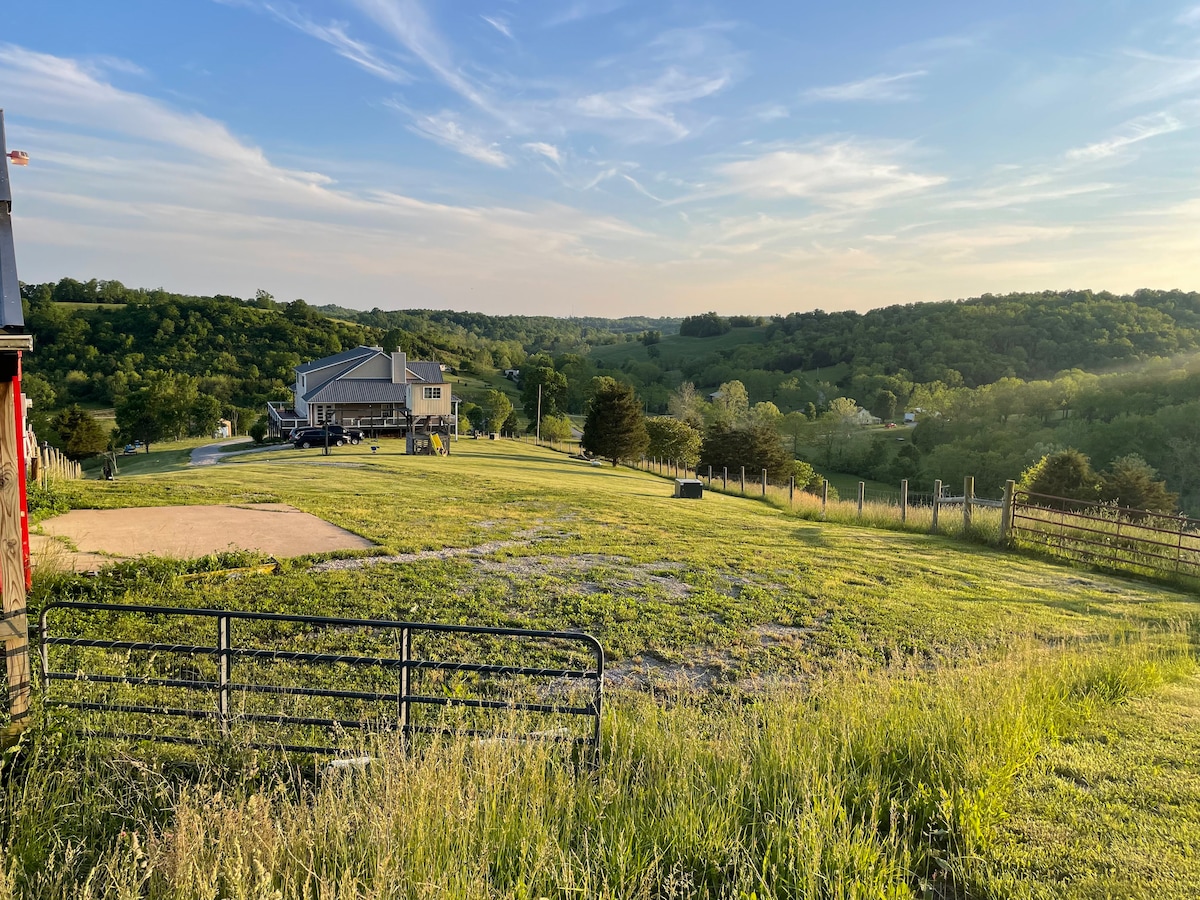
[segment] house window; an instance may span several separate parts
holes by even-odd
[[[442,389],[440,386],[434,387],[427,387],[429,386],[423,388],[423,398],[427,400],[440,400],[442,396]]]
[[[321,425],[334,421],[333,410],[333,406],[329,405],[315,405],[315,424]]]

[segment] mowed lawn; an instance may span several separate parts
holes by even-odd
[[[1103,576],[944,538],[800,520],[765,502],[712,494],[699,501],[675,500],[668,480],[623,468],[597,467],[519,442],[462,440],[443,458],[405,458],[397,444],[242,456],[213,467],[71,485],[75,503],[101,506],[284,501],[369,538],[404,561],[345,569],[315,558],[285,562],[281,574],[187,583],[169,574],[223,562],[124,564],[115,577],[43,576],[35,585],[31,606],[62,597],[586,630],[604,643],[612,680],[600,770],[583,772],[546,744],[476,744],[466,737],[412,751],[387,744],[364,773],[306,779],[236,750],[177,772],[149,749],[76,742],[52,730],[31,732],[17,776],[0,781],[0,897],[472,897],[738,898],[1103,897],[1192,898],[1200,881],[1194,842],[1200,817],[1200,771],[1197,767],[1196,596],[1146,583]]]
[[[666,663],[669,677],[689,668],[706,681],[732,682],[766,673],[795,673],[848,655],[874,661],[905,659],[953,661],[1014,643],[1083,639],[1131,630],[1179,628],[1200,610],[1194,596],[1145,583],[1088,573],[947,539],[800,520],[766,503],[709,493],[701,501],[675,500],[671,481],[621,467],[596,466],[520,442],[465,439],[455,443],[450,457],[406,457],[396,442],[382,441],[377,455],[366,446],[337,448],[328,457],[315,450],[240,456],[213,467],[77,484],[78,502],[98,506],[271,501],[289,503],[379,543],[386,554],[455,549],[474,553],[311,575],[305,566],[292,566],[285,576],[210,586],[209,599],[221,605],[485,624],[586,629],[601,639],[614,664]]]

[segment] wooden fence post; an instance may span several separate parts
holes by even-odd
[[[829,483],[827,479],[823,479],[822,486],[822,494],[821,501],[822,505],[821,510],[821,517],[823,521],[826,517]]]
[[[789,479],[788,497],[789,507],[794,505],[795,476],[791,476]]]
[[[740,492],[744,497],[745,493],[745,466],[742,466],[740,470]]]
[[[712,467],[710,464],[708,467],[708,487],[711,489],[713,477],[713,472]]]
[[[902,479],[900,486],[900,510],[901,524],[906,523],[907,519],[908,497],[908,479]]]
[[[0,632],[5,650],[7,683],[7,705],[10,721],[5,737],[10,737],[24,729],[29,710],[31,689],[26,604],[25,566],[23,549],[21,489],[24,477],[17,464],[18,442],[24,438],[16,430],[16,404],[21,401],[13,381],[17,363],[15,351],[9,359],[0,360],[0,365],[11,362],[12,372],[0,372],[0,599],[4,616],[0,621]]]
[[[723,473],[722,490],[727,490],[728,474],[728,468],[726,465],[723,469]]]
[[[974,480],[973,476],[966,476],[964,479],[963,522],[964,531],[970,528],[972,519],[972,509],[974,494]]]
[[[930,532],[936,534],[938,530],[938,522],[942,489],[942,484],[941,480],[935,480],[932,508],[932,515]]]
[[[764,498],[766,496],[768,469],[762,469],[761,494]]]
[[[1003,547],[1009,543],[1013,516],[1013,507],[1015,500],[1015,483],[1012,479],[1005,482],[999,540],[999,542]]]
[[[858,484],[857,509],[858,518],[862,518],[864,509],[865,493],[865,482],[861,481]]]

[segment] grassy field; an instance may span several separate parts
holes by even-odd
[[[414,758],[376,747],[389,761],[360,776],[310,780],[235,746],[197,768],[172,769],[166,751],[75,740],[54,730],[36,730],[4,758],[0,894],[24,897],[718,897],[1125,896],[1117,869],[1140,872],[1135,886],[1162,898],[1195,896],[1200,860],[1183,852],[1174,823],[1194,829],[1200,810],[1194,766],[1196,596],[1154,585],[1079,571],[952,539],[815,521],[775,503],[708,493],[701,502],[673,500],[669,481],[629,469],[591,465],[519,442],[460,440],[449,457],[404,457],[390,448],[341,447],[330,457],[290,450],[234,458],[218,466],[64,485],[76,506],[285,501],[374,540],[384,553],[416,553],[408,562],[319,572],[304,560],[286,563],[281,574],[202,583],[181,582],[170,574],[222,562],[128,564],[109,577],[56,576],[38,579],[30,606],[64,597],[585,630],[604,643],[612,693],[605,725],[605,763],[596,775],[579,772],[546,746],[480,747],[463,738],[423,748]],[[1096,812],[1097,795],[1123,824],[1099,854],[1081,824]],[[1180,782],[1162,766],[1133,764],[1146,752],[1192,773]],[[1180,888],[1146,868],[1154,859],[1171,860]]]

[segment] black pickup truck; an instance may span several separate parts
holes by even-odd
[[[365,435],[362,430],[344,427],[336,424],[325,426],[310,427],[298,429],[291,434],[291,441],[298,449],[306,449],[310,447],[325,447],[327,442],[329,446],[341,446],[347,443],[357,445],[364,439]]]

